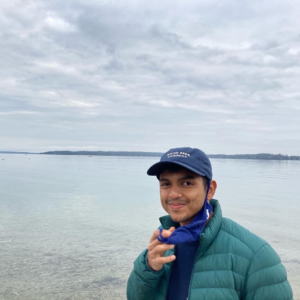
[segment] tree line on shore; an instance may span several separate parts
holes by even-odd
[[[156,157],[161,157],[163,153],[157,152],[150,152],[128,151],[49,151],[41,153],[38,154],[59,155],[77,155],[100,156],[135,156]],[[291,156],[279,154],[261,153],[257,154],[234,154],[230,155],[226,154],[208,154],[208,157],[212,158],[233,159],[246,159],[269,160],[300,160],[300,156]]]

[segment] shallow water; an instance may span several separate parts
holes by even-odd
[[[0,275],[1,279],[0,292],[0,299],[48,300],[63,299],[125,299],[126,282],[132,267],[133,260],[146,247],[154,229],[158,226],[158,218],[165,213],[160,206],[157,179],[146,175],[146,170],[158,158],[110,157],[23,155],[0,154]],[[294,293],[294,299],[300,299],[300,236],[298,232],[300,225],[300,161],[217,160],[212,159],[214,177],[218,183],[218,188],[215,198],[220,201],[224,216],[231,218],[267,240],[279,254],[286,268]]]

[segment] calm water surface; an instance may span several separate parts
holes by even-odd
[[[157,179],[146,175],[146,169],[158,159],[145,158],[66,156],[20,155],[0,154],[0,292],[0,299],[18,300],[93,299],[125,299],[126,284],[134,259],[146,247],[154,229],[159,225],[158,218],[165,214],[160,205]],[[218,183],[218,188],[215,196],[220,202],[224,216],[231,218],[268,241],[279,254],[287,270],[294,293],[294,299],[300,299],[300,165],[299,161],[216,160],[212,160],[214,176]]]

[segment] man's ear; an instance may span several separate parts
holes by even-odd
[[[217,184],[215,180],[212,180],[210,184],[210,188],[208,192],[208,196],[207,197],[208,201],[212,199],[214,196],[215,192],[217,188]]]

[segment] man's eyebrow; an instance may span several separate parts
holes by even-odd
[[[192,179],[196,179],[196,176],[192,175],[187,175],[179,179],[181,180]]]
[[[159,181],[168,181],[168,179],[166,178],[159,178]]]
[[[196,179],[196,176],[192,175],[188,175],[184,176],[178,179],[180,180],[195,179]],[[166,178],[159,178],[159,181],[170,181]]]

